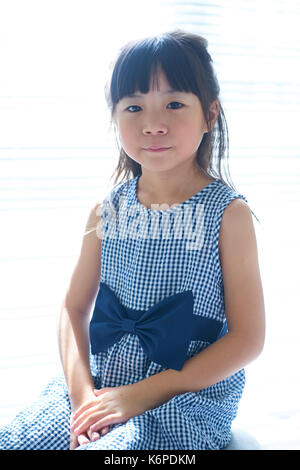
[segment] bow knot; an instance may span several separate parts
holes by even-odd
[[[104,351],[120,340],[126,332],[136,334],[145,353],[152,361],[168,368],[180,370],[187,358],[187,354],[191,340],[213,341],[226,332],[226,322],[224,323],[194,314],[193,310],[194,304],[193,294],[191,290],[175,294],[160,301],[145,311],[133,310],[122,305],[114,292],[105,283],[101,282],[90,324],[90,332],[91,350],[93,354]]]
[[[123,331],[131,333],[134,333],[135,331],[135,326],[136,322],[135,321],[130,319],[125,318],[122,320],[122,324],[121,326]]]

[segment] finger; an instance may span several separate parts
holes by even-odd
[[[71,435],[70,442],[70,450],[74,450],[77,446],[77,437],[73,435]]]
[[[71,433],[70,438],[70,450],[74,450],[75,449],[80,445],[87,444],[90,442],[86,435],[83,434],[77,437],[75,434]]]
[[[73,415],[72,418],[73,423],[79,416],[90,408],[96,405],[94,400],[89,400],[79,407]]]
[[[94,406],[92,407],[90,407],[85,410],[83,410],[81,414],[78,414],[78,416],[73,418],[71,426],[71,430],[72,430],[80,425],[79,424],[86,420],[86,418],[96,411],[98,408],[99,410],[99,404],[94,404]]]
[[[90,430],[92,429],[88,429],[87,434],[91,441],[93,441],[93,442],[99,439],[100,438],[100,434],[98,432],[94,432]]]
[[[115,388],[113,387],[104,387],[100,389],[94,389],[94,393],[97,397],[98,396],[103,393],[105,393]]]
[[[104,427],[108,427],[113,424],[117,424],[128,421],[126,420],[121,418],[119,413],[114,415],[108,415],[101,419],[95,422],[94,424],[90,425],[90,429],[93,431],[99,430],[100,429]]]
[[[86,435],[85,434],[81,434],[77,436],[78,444],[81,445],[85,445],[89,443],[90,441]]]
[[[77,434],[77,436],[83,432],[85,432],[94,425],[95,422],[99,421],[99,419],[105,415],[103,412],[97,411],[92,414],[88,415],[85,420],[79,423],[77,427],[75,427],[73,431],[76,436]],[[97,431],[98,429],[99,428],[95,429],[93,427],[92,431]],[[106,424],[108,423],[103,423]]]
[[[103,436],[109,432],[110,428],[111,427],[107,426],[103,428],[102,427],[101,434]]]
[[[91,424],[103,414],[100,409],[99,411],[99,405],[85,411],[75,420],[73,422],[70,428],[75,434],[78,434],[78,431],[82,430],[86,431],[89,427],[90,423]]]

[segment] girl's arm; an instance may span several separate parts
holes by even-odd
[[[97,236],[95,228],[99,220],[96,211],[99,204],[98,202],[95,207],[91,210],[87,224],[79,258],[70,281],[63,303],[60,315],[58,327],[58,338],[60,355],[69,392],[72,408],[75,409],[79,406],[86,400],[94,396],[93,392],[94,386],[90,370],[89,359],[89,312],[98,290],[100,280],[101,254],[101,238]]]

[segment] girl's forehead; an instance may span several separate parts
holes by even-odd
[[[188,92],[181,91],[167,87],[166,89],[151,89],[146,93],[141,93],[138,89],[136,92],[128,94],[123,97],[123,99],[130,98],[141,98],[146,95],[150,93],[154,93],[162,97],[175,94],[182,95],[186,95],[187,93]]]
[[[162,69],[159,66],[151,75],[151,86],[162,87],[160,86],[170,87],[170,85],[166,76]]]
[[[158,70],[152,70],[150,75],[149,78],[149,91],[163,91],[167,89],[172,89],[172,88],[165,74],[161,69],[156,69]],[[134,90],[138,92],[141,90]]]
[[[128,93],[124,98],[128,97],[133,98],[139,98],[151,92],[157,93],[163,96],[172,94],[177,93],[182,93],[180,94],[188,93],[177,89],[173,88],[170,84],[164,72],[162,71],[157,71],[156,74],[152,73],[149,80],[149,89],[147,93],[143,92],[137,88],[133,93]]]

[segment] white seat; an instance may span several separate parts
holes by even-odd
[[[261,447],[258,441],[251,435],[245,431],[241,429],[237,428],[233,428],[235,429],[232,429],[232,436],[231,440],[229,444],[224,450],[261,450]]]

